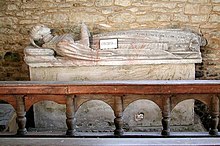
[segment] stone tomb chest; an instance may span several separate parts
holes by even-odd
[[[72,36],[68,34],[57,36],[51,34],[50,29],[43,25],[34,27],[31,33],[31,39],[32,45],[25,48],[25,60],[29,67],[31,80],[58,81],[70,81],[113,80],[195,80],[195,63],[200,63],[202,60],[200,50],[200,46],[205,46],[205,40],[199,35],[188,30],[172,29],[159,29],[133,30],[113,32],[94,35],[91,37],[88,30],[83,23],[81,31],[81,40],[75,42]],[[80,131],[108,131],[114,129],[113,123],[114,117],[113,112],[109,106],[103,102],[95,100],[83,104],[77,112],[77,129]],[[132,103],[125,109],[124,116],[124,122],[130,130],[147,129],[150,127],[160,128],[161,122],[161,112],[155,103],[147,100],[140,100]],[[65,107],[55,103],[49,102],[41,102],[34,105],[35,124],[37,128],[45,127],[50,128],[65,128]],[[194,100],[187,100],[176,106],[172,114],[172,124],[179,127],[194,124]],[[42,37],[37,37],[40,33]],[[83,95],[87,97],[92,95]],[[101,97],[106,95],[97,95]],[[47,31],[50,33],[45,33]]]

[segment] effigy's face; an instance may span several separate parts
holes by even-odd
[[[39,29],[38,34],[39,35],[43,37],[51,33],[51,29],[43,25],[41,25]]]
[[[44,25],[36,25],[38,26],[34,26],[36,27],[32,29],[34,30],[32,34],[33,39],[37,41],[38,40],[43,39],[46,35],[51,34],[51,29]]]

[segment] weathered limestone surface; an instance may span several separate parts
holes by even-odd
[[[157,79],[165,80],[169,80],[173,79],[175,80],[194,79],[195,77],[195,69],[193,64],[162,64],[160,65],[130,65],[117,66],[113,65],[109,66],[97,66],[65,67],[32,67],[30,68],[30,72],[31,80],[45,80],[49,81],[54,80],[67,81],[76,80],[80,81],[81,80],[85,81],[86,80],[139,80],[143,79],[150,80],[159,80]]]

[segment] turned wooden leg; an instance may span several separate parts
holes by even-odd
[[[116,128],[114,132],[114,135],[118,136],[123,135],[124,131],[122,127],[123,127],[123,119],[122,121],[123,114],[123,110],[122,106],[123,108],[122,101],[122,97],[115,97],[114,102],[115,103],[114,112],[116,118],[114,119],[114,123]]]
[[[17,119],[16,118],[18,126],[17,135],[25,135],[27,132],[26,127],[25,129],[26,123],[26,119],[25,114],[26,116],[25,106],[24,97],[18,96],[16,98],[16,105]]]
[[[218,135],[218,130],[219,114],[219,100],[217,96],[213,96],[210,103],[210,116],[211,114],[210,129],[209,134],[212,135]]]
[[[162,110],[162,124],[163,128],[161,134],[165,136],[171,135],[170,134],[170,114],[171,116],[170,112],[171,108],[170,110],[171,105],[170,102],[170,97],[165,97],[161,100],[163,100],[162,103],[163,101],[162,105],[163,109]]]
[[[66,99],[66,114],[67,120],[66,118],[67,129],[68,127],[66,134],[67,135],[74,135],[75,133],[75,126],[74,128],[75,124],[76,121],[75,118],[74,101],[74,97],[72,96],[67,96]]]

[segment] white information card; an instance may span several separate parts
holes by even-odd
[[[118,46],[118,39],[104,39],[100,40],[100,49],[116,49]]]

